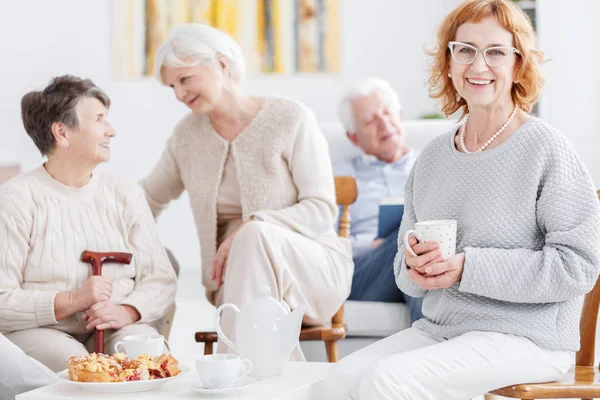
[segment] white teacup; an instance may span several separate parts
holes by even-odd
[[[146,335],[143,334],[139,335],[133,335],[125,336],[122,341],[117,342],[114,347],[115,352],[124,353],[130,358],[135,358],[143,354],[146,354],[150,356],[159,356],[163,354],[163,349],[164,337],[158,334],[152,335]]]
[[[409,236],[414,235],[419,242],[438,242],[440,247],[439,247],[442,257],[446,260],[456,254],[456,246],[457,224],[457,220],[434,220],[430,221],[426,221],[415,223],[415,229],[406,231],[404,237],[404,243],[405,247],[415,258],[417,255],[408,244]]]
[[[250,360],[246,359],[241,359],[239,356],[231,354],[214,354],[210,355],[197,356],[196,362],[197,372],[201,383],[204,388],[223,388],[232,384],[238,379],[247,375],[252,370],[252,364]],[[244,365],[244,370],[241,372],[241,365]]]

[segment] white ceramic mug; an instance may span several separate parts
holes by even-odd
[[[122,341],[117,342],[114,347],[115,352],[124,353],[130,358],[135,358],[143,354],[146,354],[150,356],[159,356],[163,354],[163,349],[164,337],[158,334],[152,335],[133,335],[125,336]],[[121,350],[120,346],[124,347]]]
[[[440,247],[439,248],[444,260],[446,260],[456,254],[456,246],[457,224],[457,220],[434,220],[430,221],[426,221],[415,223],[415,229],[406,231],[404,235],[404,243],[405,247],[415,258],[417,255],[408,244],[409,236],[414,235],[419,242],[438,242]]]
[[[252,364],[250,360],[246,359],[241,359],[238,355],[228,354],[215,354],[211,355],[197,356],[196,365],[198,375],[201,383],[204,388],[223,388],[232,384],[238,379],[247,375],[252,370]],[[244,370],[240,370],[243,364]]]

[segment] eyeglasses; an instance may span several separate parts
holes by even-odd
[[[489,67],[500,67],[506,64],[514,53],[520,54],[519,50],[513,47],[507,46],[495,46],[480,50],[473,46],[462,42],[451,41],[448,44],[453,60],[459,64],[472,64],[480,53],[482,53],[484,60]]]

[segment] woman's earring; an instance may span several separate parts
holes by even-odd
[[[451,78],[451,74],[449,72],[447,76],[450,78]]]

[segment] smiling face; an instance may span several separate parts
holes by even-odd
[[[351,108],[354,121],[355,133],[348,133],[348,136],[353,143],[358,146],[367,154],[372,155],[384,161],[393,158],[403,145],[404,139],[404,129],[401,119],[401,114],[400,110],[392,109],[390,102],[386,97],[384,91],[380,89],[375,89],[369,95],[356,98],[351,102]]]
[[[79,120],[77,129],[68,129],[68,151],[77,158],[83,160],[87,163],[96,165],[102,162],[108,162],[110,158],[110,140],[115,136],[115,132],[107,118],[107,108],[96,98],[84,97],[77,103],[76,110]]]
[[[477,108],[490,108],[500,104],[511,104],[511,90],[515,75],[516,55],[511,55],[507,63],[498,67],[488,67],[481,52],[471,64],[459,64],[452,58],[450,62],[450,73],[455,88],[460,96],[465,99],[470,110]],[[469,44],[481,50],[494,46],[514,46],[512,34],[500,25],[495,17],[489,16],[478,22],[466,22],[457,29],[455,41]]]
[[[225,71],[227,67],[225,63],[219,60],[212,64],[202,63],[196,66],[183,68],[163,66],[161,70],[162,77],[164,84],[173,88],[177,100],[183,103],[191,110],[194,115],[200,115],[207,114],[214,110],[222,99],[225,88]]]

